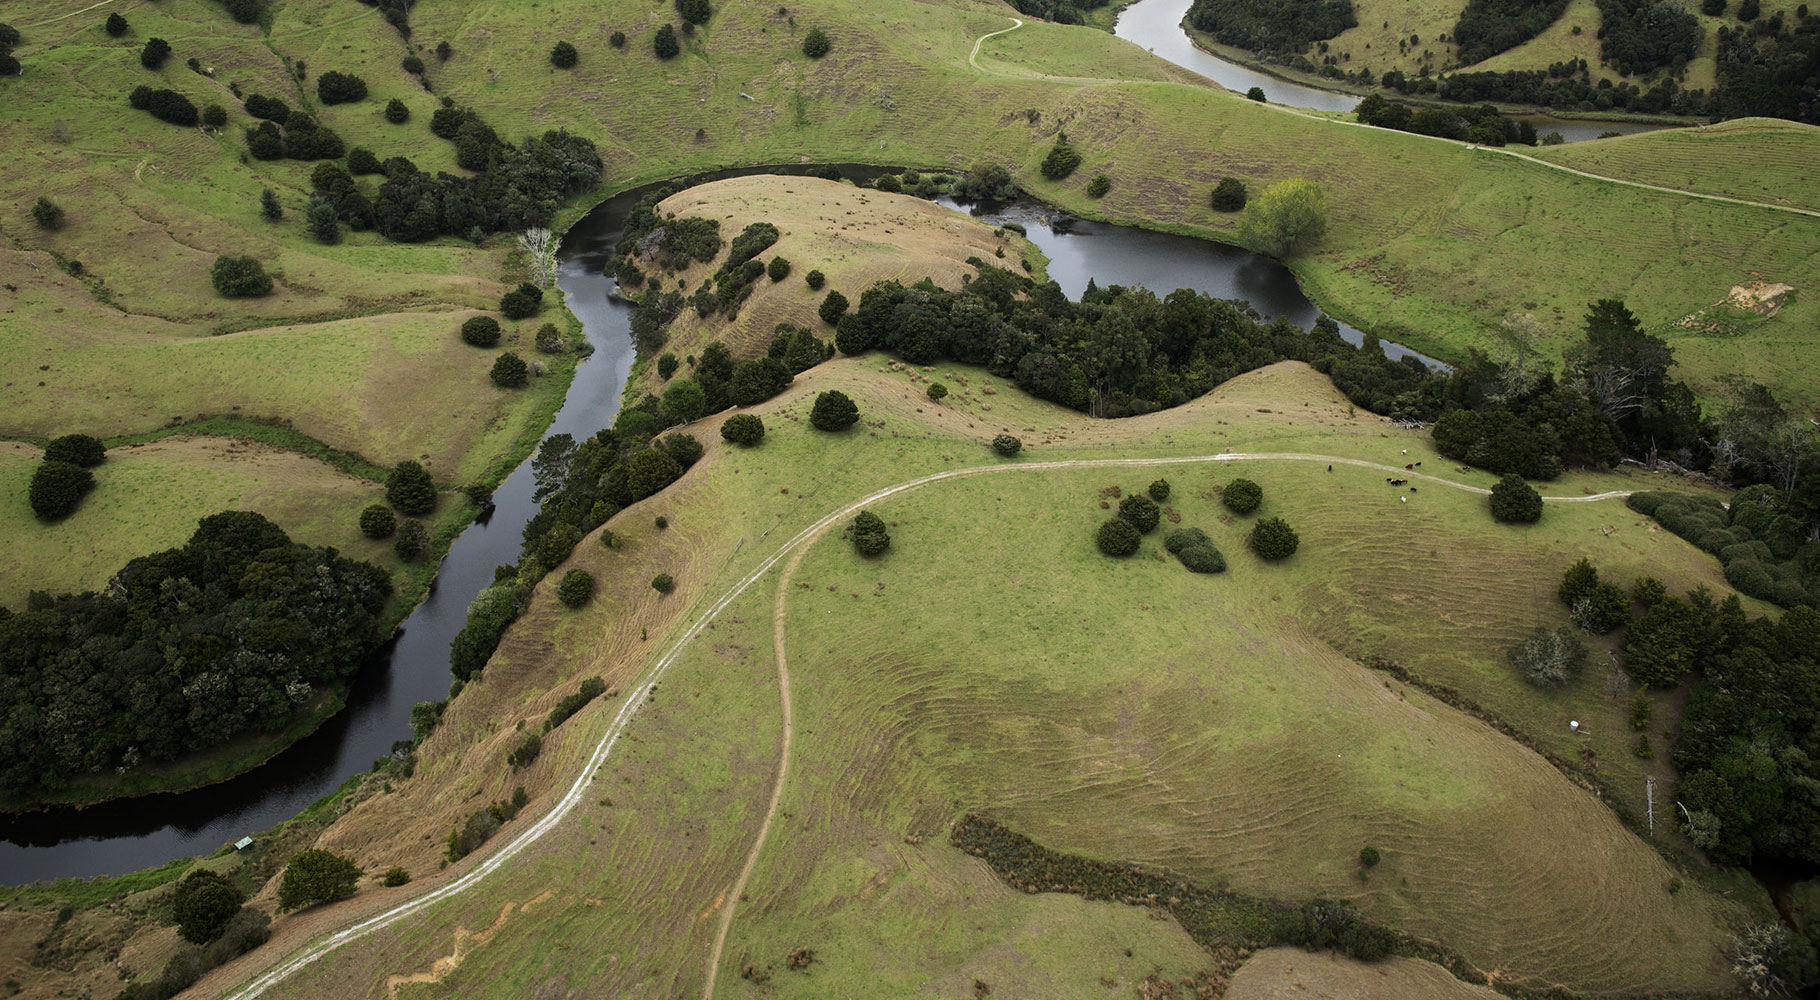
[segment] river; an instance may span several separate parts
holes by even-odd
[[[1229,61],[1196,46],[1181,25],[1193,0],[1138,0],[1119,13],[1113,33],[1144,48],[1163,59],[1212,80],[1226,88],[1242,94],[1254,86],[1262,89],[1270,103],[1330,112],[1350,112],[1359,102],[1358,96],[1301,85]],[[1530,114],[1512,116],[1532,123],[1540,135],[1558,131],[1568,143],[1594,139],[1606,132],[1628,134],[1659,129],[1658,125],[1629,122],[1614,122],[1556,118],[1546,115]]]
[[[425,601],[404,621],[400,635],[356,677],[346,710],[260,768],[226,782],[195,791],[0,818],[0,883],[129,872],[204,853],[288,819],[372,764],[410,734],[409,714],[413,704],[445,698],[451,679],[448,667],[449,643],[465,622],[466,607],[492,580],[495,567],[517,562],[523,526],[535,512],[533,478],[527,461],[496,490],[491,515],[467,527],[452,546]],[[942,203],[994,223],[1017,222],[1049,260],[1049,275],[1077,300],[1091,277],[1100,284],[1144,285],[1160,295],[1184,286],[1219,297],[1244,299],[1268,319],[1280,316],[1305,329],[1320,315],[1285,266],[1269,258],[1211,241],[1075,219],[1033,202],[963,206],[945,198]],[[559,254],[558,283],[595,353],[578,367],[572,386],[548,433],[586,437],[613,422],[633,356],[629,307],[608,297],[615,284],[604,268],[631,208],[649,187],[618,194],[595,208],[565,234]],[[808,167],[728,169],[677,183],[772,171],[803,174]],[[885,171],[876,168],[844,164],[846,177],[865,184]],[[1413,352],[1386,341],[1383,348],[1393,359]],[[1360,331],[1342,325],[1342,335],[1358,344]]]

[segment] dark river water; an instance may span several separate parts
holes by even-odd
[[[182,794],[153,796],[76,810],[57,810],[0,818],[0,884],[132,871],[203,853],[286,820],[371,765],[409,735],[412,705],[445,697],[452,679],[448,669],[449,644],[464,623],[467,605],[492,581],[495,567],[517,562],[523,526],[534,512],[532,471],[527,461],[496,490],[491,516],[468,527],[454,543],[426,600],[404,621],[399,637],[357,676],[345,711],[262,767],[225,783]],[[1101,284],[1142,285],[1162,294],[1184,286],[1220,297],[1244,299],[1268,319],[1281,316],[1306,329],[1320,314],[1282,264],[1242,249],[1181,236],[1073,219],[1036,203],[966,206],[943,203],[993,222],[1018,222],[1050,260],[1049,275],[1077,299],[1091,277]],[[604,268],[632,206],[648,187],[607,199],[568,231],[560,248],[558,280],[569,308],[581,319],[595,353],[579,367],[564,405],[548,431],[583,438],[612,423],[634,354],[629,331],[630,308],[607,297],[615,284]],[[807,167],[726,170],[680,183],[771,171],[802,173]],[[866,184],[884,170],[843,165],[847,178]],[[1383,349],[1394,358],[1411,352],[1386,342]],[[1342,326],[1343,335],[1358,344],[1359,331]]]

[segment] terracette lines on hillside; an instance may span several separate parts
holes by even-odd
[[[684,648],[736,599],[786,557],[836,523],[879,501],[935,482],[976,475],[1068,469],[1139,467],[1245,461],[1310,461],[1375,469],[1487,496],[1491,491],[1395,466],[1358,459],[1302,453],[1223,453],[1214,455],[1115,459],[1084,459],[977,466],[934,473],[878,490],[831,512],[796,534],[716,600],[646,672],[624,703],[564,796],[546,813],[460,877],[421,896],[324,937],[225,996],[233,1000],[251,1000],[339,948],[467,890],[550,832],[576,807],[629,724]],[[765,844],[788,766],[780,767],[768,812],[738,880],[743,886]],[[711,959],[710,969],[718,965],[739,889],[731,889]],[[1542,497],[1548,502],[1592,502],[1629,496],[1631,491],[1611,491],[1585,496]],[[780,617],[777,623],[778,658],[787,721],[789,714],[787,676],[784,670]],[[703,1000],[711,997],[715,976],[709,972]],[[789,752],[789,729],[786,721],[784,751]]]

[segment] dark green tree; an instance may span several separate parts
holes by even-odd
[[[120,37],[127,33],[129,25],[126,19],[119,12],[111,12],[105,22],[105,29],[107,34],[112,37]]]
[[[781,256],[774,256],[766,267],[767,274],[772,282],[781,282],[790,273],[791,265],[789,261]]]
[[[40,196],[34,203],[31,212],[34,220],[40,228],[51,231],[59,230],[63,227],[65,219],[64,209],[48,198]]]
[[[1540,494],[1518,475],[1506,474],[1492,487],[1489,504],[1492,515],[1497,521],[1505,523],[1533,523],[1539,520],[1543,511],[1543,502]]]
[[[341,236],[341,227],[339,218],[333,205],[326,201],[312,198],[306,211],[306,224],[313,238],[321,244],[332,245],[339,243]]]
[[[1248,194],[1245,184],[1236,177],[1224,177],[1214,189],[1211,198],[1212,209],[1223,212],[1236,212],[1242,210],[1247,202]]]
[[[1051,180],[1061,180],[1072,174],[1082,161],[1082,154],[1068,143],[1064,136],[1054,144],[1041,165],[1040,171],[1044,177]]]
[[[663,409],[680,421],[686,423],[700,419],[707,411],[707,401],[705,392],[696,380],[689,378],[674,379],[665,389],[663,396]]]
[[[1142,533],[1147,533],[1156,528],[1160,518],[1160,511],[1157,504],[1146,495],[1132,494],[1121,500],[1118,509],[1118,516],[1129,522]]]
[[[1086,191],[1088,196],[1096,199],[1101,198],[1109,192],[1112,182],[1107,174],[1098,174],[1087,184]]]
[[[382,885],[386,887],[398,887],[408,884],[411,880],[411,874],[403,867],[395,866],[387,870],[382,880]]]
[[[391,508],[377,503],[368,506],[362,510],[358,522],[361,533],[370,539],[382,539],[391,537],[397,529],[397,518]]]
[[[409,459],[397,464],[388,475],[386,483],[386,500],[398,511],[409,516],[423,516],[433,511],[437,501],[437,494],[430,475],[420,463]]]
[[[413,562],[428,553],[429,545],[428,531],[421,521],[407,520],[399,524],[393,546],[395,555],[402,561]]]
[[[811,59],[819,59],[826,55],[831,49],[831,43],[827,35],[819,28],[812,28],[805,37],[802,46],[803,53]]]
[[[812,291],[819,291],[823,286],[825,282],[825,276],[820,270],[811,270],[805,276],[805,282]],[[846,308],[843,304],[842,311]]]
[[[1625,669],[1638,682],[1652,688],[1673,689],[1697,666],[1705,634],[1705,623],[1693,605],[1683,599],[1665,595],[1650,606],[1642,618],[1629,625],[1624,637]]]
[[[387,121],[393,124],[402,124],[408,121],[410,117],[410,112],[408,106],[398,98],[391,98],[385,108],[384,114]]]
[[[670,574],[664,573],[654,577],[651,584],[654,589],[663,594],[670,594],[674,589],[676,583]]]
[[[64,462],[84,468],[95,468],[104,463],[106,457],[104,444],[97,438],[84,434],[71,434],[52,439],[45,447],[44,460]]]
[[[495,385],[504,388],[521,388],[528,384],[529,372],[528,366],[516,353],[508,351],[497,357],[490,372],[490,378]]]
[[[515,289],[504,294],[499,303],[499,310],[507,319],[516,320],[527,318],[536,315],[540,308],[540,301],[520,289]]]
[[[993,451],[1004,457],[1012,457],[1018,454],[1021,450],[1022,445],[1021,440],[1014,436],[1007,434],[1000,434],[995,437],[992,443]]]
[[[1167,501],[1171,493],[1171,486],[1166,479],[1159,479],[1150,484],[1146,491],[1152,500],[1160,504]]]
[[[461,339],[470,345],[481,348],[491,348],[497,346],[500,340],[501,328],[498,322],[489,315],[477,315],[465,320],[460,329]]]
[[[760,443],[764,437],[765,429],[761,418],[754,414],[736,414],[727,418],[721,428],[722,438],[730,442],[745,447],[751,447]]]
[[[659,444],[665,454],[669,455],[680,467],[686,470],[698,461],[704,453],[704,449],[700,442],[692,435],[684,433],[666,435]],[[657,519],[659,527],[665,527],[665,519],[661,517]]]
[[[172,911],[182,938],[194,944],[205,944],[219,937],[245,901],[245,895],[225,877],[213,870],[202,869],[194,871],[176,885],[171,892]]]
[[[1600,581],[1591,588],[1587,595],[1574,605],[1571,610],[1572,616],[1581,627],[1596,634],[1607,634],[1624,625],[1630,618],[1631,600],[1622,588],[1612,582]]]
[[[367,86],[362,78],[354,75],[331,70],[318,77],[317,88],[319,98],[324,105],[358,102],[367,96]]]
[[[858,421],[859,415],[857,407],[850,397],[838,390],[828,390],[818,395],[811,412],[810,419],[811,425],[819,430],[830,432],[844,431]]]
[[[557,43],[551,51],[549,57],[552,65],[560,69],[566,69],[574,67],[578,61],[578,50],[569,42],[565,40]]]
[[[1267,517],[1259,520],[1248,538],[1251,549],[1261,558],[1273,561],[1283,559],[1295,553],[1299,546],[1299,537],[1283,519],[1275,517]]]
[[[1561,602],[1571,608],[1589,596],[1600,581],[1598,571],[1587,558],[1583,557],[1566,571],[1558,591],[1558,596]]]
[[[44,460],[34,472],[28,492],[29,503],[35,513],[41,520],[54,521],[67,516],[77,508],[84,496],[95,487],[94,477],[87,469],[65,462]]]
[[[148,39],[141,51],[140,58],[142,64],[146,69],[159,70],[171,54],[171,47],[168,42],[161,38],[154,37]]]
[[[283,218],[283,207],[274,190],[266,187],[262,191],[260,206],[262,217],[269,221],[277,221]]]
[[[706,24],[712,16],[712,9],[708,0],[675,0],[675,6],[679,14],[686,23],[697,25]]]
[[[216,258],[211,270],[212,283],[217,292],[226,297],[255,297],[270,294],[274,284],[257,259],[249,256],[236,257],[223,255]]]
[[[841,318],[846,312],[849,306],[848,300],[843,294],[837,291],[830,291],[818,308],[818,314],[822,321],[831,326],[838,324]]]
[[[673,25],[665,24],[658,29],[654,41],[654,52],[659,59],[671,59],[680,53],[681,49]]]
[[[564,605],[573,608],[579,608],[591,598],[595,590],[595,581],[591,574],[584,570],[576,568],[564,575],[557,588],[557,596]]]
[[[1141,534],[1129,521],[1116,516],[1102,524],[1096,535],[1096,542],[1099,549],[1103,554],[1114,557],[1127,557],[1136,552],[1141,543]]]
[[[890,540],[885,521],[869,511],[862,510],[857,516],[851,527],[851,537],[856,550],[864,557],[874,557],[882,554],[889,548]]]
[[[420,76],[425,72],[425,65],[420,57],[413,54],[404,57],[401,62],[401,67],[409,74]]]
[[[1261,504],[1262,496],[1261,486],[1248,479],[1240,478],[1227,483],[1222,492],[1222,501],[1227,508],[1240,515],[1249,514],[1257,510]]]
[[[609,42],[612,47],[618,49],[624,49],[627,40],[624,31],[615,30],[609,37]]]
[[[200,120],[202,125],[211,129],[218,130],[226,126],[228,119],[226,110],[218,104],[210,104],[202,110]]]
[[[363,147],[355,147],[348,152],[347,159],[347,170],[350,175],[357,176],[383,173],[383,167],[376,155]]]
[[[949,394],[949,391],[945,385],[938,382],[934,382],[929,385],[926,390],[926,395],[929,400],[933,402],[938,402]]]
[[[279,892],[280,910],[288,911],[346,897],[354,893],[361,872],[351,859],[320,849],[308,849],[293,855],[282,877]]]
[[[1247,90],[1247,96],[1250,100],[1261,103],[1266,102],[1267,98],[1265,93],[1261,87],[1253,86]]]

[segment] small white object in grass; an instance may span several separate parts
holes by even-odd
[[[1570,730],[1577,733],[1579,730],[1579,724],[1577,720],[1570,720]]]

